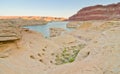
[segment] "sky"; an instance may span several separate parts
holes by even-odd
[[[46,16],[61,17],[66,17],[66,18],[71,16],[81,9],[81,8],[89,6],[91,6],[99,4],[105,5],[113,3],[117,3],[120,2],[120,0],[0,0],[0,16]]]

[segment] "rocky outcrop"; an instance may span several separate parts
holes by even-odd
[[[54,37],[59,36],[63,33],[65,32],[65,30],[61,28],[50,28],[50,37]]]
[[[11,54],[14,49],[18,49],[19,46],[17,46],[16,42],[21,39],[21,35],[22,37],[21,33],[21,29],[15,26],[9,25],[5,25],[7,24],[1,25],[0,23],[0,58],[4,58],[7,57]],[[12,47],[13,46],[15,47]]]
[[[88,41],[86,46],[82,49],[81,49],[76,58],[75,62],[74,62],[70,64],[61,65],[58,67],[54,68],[47,73],[54,74],[120,74],[120,63],[117,61],[120,60],[119,56],[120,52],[119,48],[120,40],[120,36],[119,31],[120,33],[120,22],[111,22],[115,24],[118,23],[119,23],[118,25],[111,25],[111,26],[110,28],[108,24],[106,24],[107,22],[104,24],[104,30],[98,31],[98,34],[97,31],[92,30],[92,29],[88,31],[83,30],[79,31],[80,32],[74,32],[74,34],[76,33],[76,35],[81,35],[79,39],[83,39],[87,40],[84,38],[85,36],[87,39],[92,38],[92,40]],[[103,25],[101,26],[102,28],[103,26]],[[107,28],[105,28],[106,25]],[[81,32],[83,31],[83,33]],[[83,36],[84,34],[84,37]]]
[[[116,3],[118,4],[113,4],[107,5],[103,6],[105,5],[98,5],[94,6],[86,7],[77,12],[78,13],[74,15],[69,18],[69,20],[85,21],[88,20],[113,20],[114,19],[115,20],[120,19],[120,3]]]
[[[20,29],[16,27],[10,26],[0,26],[0,42],[7,41],[12,41],[17,40],[21,38]]]
[[[81,22],[69,22],[66,26],[69,28],[76,28],[80,26]]]

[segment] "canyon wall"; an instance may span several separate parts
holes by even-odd
[[[81,21],[94,20],[112,20],[116,19],[114,20],[118,19],[116,20],[120,19],[120,3],[115,4],[103,5],[99,5],[86,7],[80,10],[75,14],[73,16],[69,17],[69,20]]]

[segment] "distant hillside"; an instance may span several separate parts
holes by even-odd
[[[0,25],[12,25],[23,26],[36,25],[42,25],[46,24],[51,21],[63,21],[67,19],[63,18],[51,17],[47,17],[33,16],[0,16]]]
[[[69,20],[76,20],[80,21],[93,20],[111,20],[116,19],[114,20],[119,19],[120,19],[120,3],[115,4],[103,5],[99,5],[86,7],[80,10],[75,14],[73,16],[69,17]]]
[[[51,21],[62,21],[66,20],[66,18],[58,17],[47,17],[35,16],[0,16],[0,19],[20,19],[33,20],[38,20]]]

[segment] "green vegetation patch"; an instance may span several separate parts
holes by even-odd
[[[54,64],[59,65],[67,63],[73,63],[71,62],[75,61],[75,59],[81,49],[85,47],[85,44],[81,44],[77,46],[72,46],[68,48],[64,48],[62,52],[56,55],[55,61],[56,63]]]

